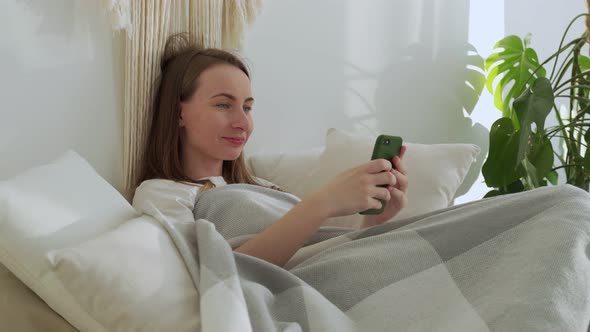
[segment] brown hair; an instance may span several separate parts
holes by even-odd
[[[189,99],[197,89],[197,80],[203,71],[215,65],[222,64],[230,64],[240,69],[250,78],[249,71],[242,60],[238,56],[224,50],[211,48],[201,48],[190,41],[187,34],[176,34],[169,37],[166,43],[160,63],[161,72],[154,85],[152,103],[150,111],[150,128],[136,182],[136,187],[145,180],[158,178],[172,180],[189,184],[203,184],[202,192],[216,186],[210,180],[197,181],[188,177],[185,173],[182,166],[182,155],[180,128],[178,123],[180,108],[180,103]],[[222,175],[228,184],[241,183],[260,185],[247,170],[243,151],[236,160],[223,160]],[[280,190],[276,185],[269,188]]]

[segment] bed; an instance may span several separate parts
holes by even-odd
[[[590,208],[585,192],[560,186],[493,200],[454,205],[453,198],[480,150],[471,144],[428,145],[409,142],[407,156],[410,202],[404,213],[382,226],[349,233],[358,225],[359,215],[330,219],[321,241],[314,241],[302,249],[284,270],[241,255],[233,256],[227,245],[230,236],[221,231],[225,217],[213,223],[201,216],[196,224],[175,228],[156,217],[141,214],[79,154],[72,150],[0,182],[0,287],[3,329],[23,331],[73,330],[94,331],[201,331],[294,330],[326,331],[361,330],[386,331],[393,329],[423,331],[528,329],[532,330],[586,331],[590,318],[588,290],[590,267],[587,254],[590,238],[586,217]],[[249,155],[248,166],[255,174],[280,186],[289,196],[302,197],[336,172],[369,159],[374,136],[332,128],[327,131],[324,146],[291,153],[268,153]],[[355,292],[350,278],[325,278],[317,268],[331,267],[343,275],[350,268],[363,279],[355,283],[366,292]],[[389,260],[376,262],[379,266],[363,265],[373,254],[365,249],[391,245]],[[295,281],[305,286],[295,293],[287,291]],[[546,285],[546,293],[531,292],[533,285]],[[392,310],[386,320],[375,308]],[[376,283],[394,276],[396,282]]]
[[[195,223],[182,228],[151,215],[139,214],[122,193],[123,136],[122,47],[98,13],[99,5],[67,0],[49,4],[45,1],[5,1],[0,6],[8,19],[8,46],[2,56],[11,89],[3,98],[0,128],[0,260],[0,331],[247,331],[251,330],[372,331],[495,331],[528,330],[586,331],[590,317],[588,286],[589,267],[588,204],[586,194],[568,187],[550,188],[520,195],[455,205],[455,197],[468,191],[473,182],[465,180],[468,173],[479,174],[475,161],[486,152],[471,144],[425,144],[409,141],[406,159],[409,181],[409,204],[395,219],[379,227],[357,232],[360,215],[333,218],[283,270],[242,255],[233,256],[227,243],[235,241],[229,214],[216,220],[206,208]],[[325,129],[325,141],[313,147],[285,152],[257,152],[246,156],[253,174],[278,185],[295,199],[318,188],[338,172],[369,160],[375,135],[338,128]],[[391,254],[383,261],[372,259],[375,248]],[[262,216],[249,219],[253,228],[265,226],[256,222],[269,219]],[[216,197],[203,196],[200,206]],[[272,112],[269,124],[282,115]],[[340,272],[333,278],[322,270]],[[337,120],[335,125],[351,122]]]

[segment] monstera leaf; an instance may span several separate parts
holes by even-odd
[[[504,188],[518,180],[524,174],[520,168],[516,166],[518,164],[517,159],[519,144],[519,133],[514,127],[512,121],[508,118],[502,117],[493,124],[490,130],[490,137],[489,154],[482,168],[482,173],[488,187]]]
[[[519,163],[522,161],[527,150],[528,143],[531,139],[531,124],[535,123],[537,133],[543,134],[545,121],[552,109],[554,104],[554,95],[551,83],[547,78],[541,77],[534,82],[531,88],[526,90],[522,95],[515,100],[513,106],[519,120],[520,126],[520,139],[516,162]]]
[[[489,56],[485,62],[486,71],[488,71],[486,82],[487,89],[494,95],[494,103],[497,108],[503,112],[503,116],[512,118],[512,114],[511,101],[519,96],[519,95],[528,85],[533,84],[536,78],[545,76],[545,70],[541,68],[537,70],[540,64],[535,50],[529,47],[530,41],[530,35],[523,40],[518,36],[512,35],[501,40],[494,46],[497,51]],[[535,70],[537,71],[533,76],[531,80],[528,79]],[[497,78],[500,80],[493,86]],[[517,126],[519,122],[514,122]]]
[[[540,185],[544,185],[543,180],[546,176],[554,185],[553,176],[557,177],[557,174],[551,174],[554,161],[554,151],[550,140],[544,135],[537,134],[530,138],[531,146],[530,151],[524,159],[523,164],[527,173],[527,179],[530,185],[528,189],[539,187]]]

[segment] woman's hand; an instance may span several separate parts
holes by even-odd
[[[392,161],[395,166],[395,169],[390,170],[394,175],[396,179],[396,184],[388,187],[391,194],[391,199],[387,201],[383,212],[378,215],[366,215],[361,226],[363,228],[381,224],[389,220],[399,213],[407,204],[407,196],[406,196],[408,185],[408,181],[406,173],[406,169],[403,163],[403,159],[406,150],[406,146],[402,146],[399,157],[396,156]]]
[[[351,215],[369,209],[376,209],[381,208],[381,203],[378,199],[389,201],[392,195],[398,195],[398,191],[391,191],[384,187],[379,187],[379,185],[386,185],[390,187],[398,185],[407,186],[407,182],[399,184],[395,174],[400,173],[396,171],[392,172],[392,162],[384,159],[373,160],[354,168],[342,172],[336,175],[335,178],[315,192],[311,193],[304,198],[304,200],[311,199],[319,209],[318,212],[322,217],[327,218]],[[393,213],[393,209],[389,208],[387,213]],[[401,180],[405,182],[405,175]],[[400,205],[396,201],[395,206]]]

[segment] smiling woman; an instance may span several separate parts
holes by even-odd
[[[214,195],[229,187],[233,190],[245,190],[229,205],[239,209],[246,207],[249,201],[257,206],[268,197],[281,196],[277,204],[282,210],[268,219],[273,223],[262,229],[252,238],[234,247],[236,251],[282,266],[304,245],[327,219],[356,213],[372,208],[381,208],[383,204],[379,200],[386,201],[383,214],[388,219],[398,213],[404,205],[407,183],[404,166],[400,158],[393,160],[373,160],[339,173],[329,182],[316,191],[301,198],[285,192],[269,181],[253,176],[246,166],[243,150],[254,128],[251,113],[253,102],[249,71],[237,55],[217,48],[203,49],[192,44],[184,33],[170,37],[166,44],[161,63],[161,75],[156,81],[151,112],[151,124],[132,205],[140,212],[186,225],[194,224],[196,200],[208,189],[217,188],[206,194]],[[371,225],[385,221],[371,220]],[[223,210],[231,207],[217,204]],[[262,191],[264,197],[255,196]]]
[[[163,179],[183,182],[190,184],[205,184],[203,191],[215,186],[210,177],[223,178],[226,183],[245,183],[258,185],[263,181],[257,181],[246,169],[243,153],[243,147],[252,133],[253,123],[250,114],[254,101],[251,91],[249,71],[238,56],[226,51],[211,48],[203,49],[193,45],[185,34],[177,34],[168,39],[161,62],[161,73],[155,85],[153,102],[151,112],[151,126],[136,185],[151,179]]]

